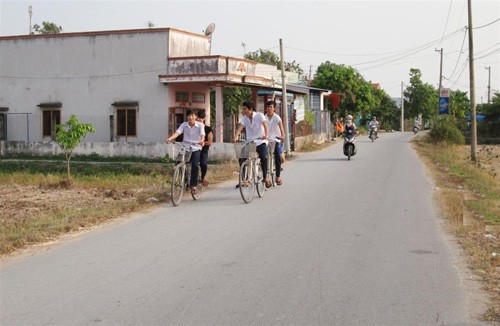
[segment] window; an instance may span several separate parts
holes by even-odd
[[[54,138],[56,133],[56,125],[61,124],[61,111],[59,110],[43,110],[42,125],[43,123],[43,136],[46,137],[50,137]]]
[[[205,103],[205,95],[206,94],[202,93],[193,92],[192,95],[192,101],[195,103]]]
[[[189,102],[189,94],[188,92],[178,91],[180,92],[175,92],[175,101],[178,102]]]
[[[122,108],[117,110],[117,136],[137,136],[137,108]]]

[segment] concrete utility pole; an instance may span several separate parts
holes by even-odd
[[[489,66],[484,68],[488,70],[488,97],[487,104],[490,104],[491,81],[491,66]]]
[[[32,29],[32,7],[31,4],[28,8],[29,16],[29,35],[33,34]]]
[[[283,44],[282,39],[279,40],[280,46],[281,65],[282,85],[282,101],[283,117],[283,121],[285,121],[284,129],[285,133],[285,152],[289,155],[290,147],[290,135],[289,130],[288,107],[287,94],[286,83],[286,79],[284,65],[284,55]]]
[[[401,82],[401,132],[404,132],[404,92],[403,90],[404,84],[405,83]]]
[[[468,25],[469,53],[470,89],[470,100],[471,122],[471,160],[475,162],[477,161],[477,134],[476,111],[475,86],[474,71],[474,63],[473,40],[473,35],[472,12],[472,7],[471,0],[467,0],[468,6]]]
[[[442,75],[443,57],[443,48],[439,49],[435,49],[436,52],[440,52],[440,72],[439,79],[438,96],[440,96],[440,92],[442,85]]]

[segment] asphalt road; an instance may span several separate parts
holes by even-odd
[[[409,142],[413,135],[409,133],[384,134],[373,144],[366,136],[358,138],[358,154],[349,161],[343,156],[340,143],[318,152],[302,154],[284,165],[283,186],[270,189],[263,198],[244,204],[232,181],[206,192],[198,203],[187,197],[176,209],[169,203],[158,209],[88,233],[31,255],[4,261],[0,270],[0,325],[369,325],[433,325],[470,324],[466,295],[449,246],[441,229],[438,214],[432,202],[433,187]]]

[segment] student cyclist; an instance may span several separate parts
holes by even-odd
[[[271,187],[271,182],[267,175],[267,140],[269,132],[267,123],[264,114],[259,112],[255,112],[255,107],[253,101],[244,101],[242,110],[243,116],[240,120],[234,137],[233,142],[237,141],[241,133],[243,128],[245,128],[246,140],[255,142],[257,146],[257,150],[261,163],[264,178],[266,187]]]
[[[166,138],[165,141],[168,145],[173,140],[175,140],[179,135],[183,135],[182,145],[192,150],[191,159],[191,175],[190,182],[191,192],[196,194],[198,191],[197,187],[197,182],[199,167],[201,150],[204,143],[204,139],[205,135],[204,126],[201,122],[196,121],[196,111],[190,109],[186,111],[187,117],[187,121],[182,123],[176,131],[171,136]]]
[[[212,143],[213,139],[213,132],[211,127],[205,124],[205,119],[206,115],[205,110],[200,110],[198,113],[197,121],[203,123],[204,125],[205,136],[204,141],[204,145],[201,150],[200,159],[200,165],[202,181],[204,187],[208,186],[208,181],[206,178],[208,167],[208,156],[209,148]]]
[[[285,137],[282,119],[275,112],[276,105],[275,101],[271,100],[266,102],[265,106],[266,106],[267,113],[265,116],[268,124],[269,130],[269,140],[273,140],[276,141],[274,156],[275,158],[276,184],[281,186],[282,182],[280,177],[281,167],[282,162],[281,161],[282,145],[281,141],[285,140]]]

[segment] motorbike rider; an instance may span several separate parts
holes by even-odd
[[[418,119],[419,118],[415,118],[413,126],[415,129],[416,127],[418,131],[420,128],[420,123]]]
[[[379,122],[377,121],[375,115],[370,122],[369,125],[370,131],[371,133],[372,129],[375,134],[376,140],[378,137],[378,128]]]
[[[354,134],[357,133],[357,128],[354,122],[353,123],[353,119],[352,115],[347,115],[345,119],[346,121],[346,123],[344,125],[344,133],[346,134],[350,134],[350,133]]]

